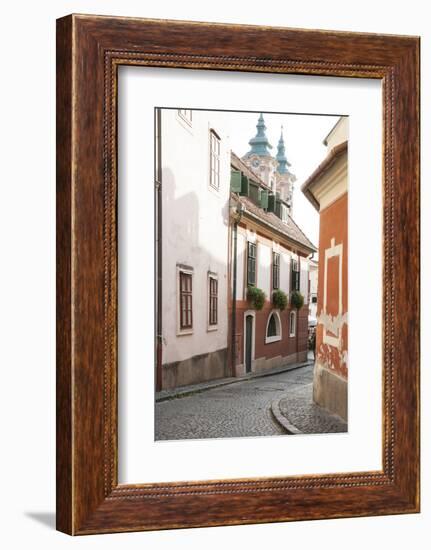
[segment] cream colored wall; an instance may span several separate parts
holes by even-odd
[[[304,298],[304,304],[308,304],[308,291],[309,269],[309,262],[307,258],[302,258],[301,256],[300,261],[300,291]]]
[[[345,193],[347,192],[348,186],[348,162],[347,153],[344,153],[341,158],[337,159],[334,163],[310,190],[316,198],[320,205],[320,211],[324,210]]]
[[[243,233],[239,228],[237,236],[237,285],[236,296],[237,300],[241,300],[245,298],[245,289],[246,283],[245,279],[246,275],[246,261],[247,253],[246,246],[247,242],[245,233]]]
[[[272,262],[272,247],[265,244],[261,241],[258,241],[257,256],[257,286],[266,293],[267,299],[270,299],[272,290],[271,272]]]
[[[325,145],[326,143],[328,149],[328,153],[336,146],[343,142],[348,141],[349,133],[349,117],[340,117],[329,134],[328,135],[325,140]]]
[[[281,259],[280,264],[280,289],[284,291],[288,295],[290,292],[290,280],[291,276],[290,272],[291,268],[291,255],[286,251],[282,250],[280,256]]]

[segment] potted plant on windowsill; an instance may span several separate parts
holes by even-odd
[[[299,291],[295,290],[293,292],[292,290],[290,297],[290,304],[298,310],[302,308],[304,304],[304,297]]]
[[[264,291],[257,287],[249,286],[247,292],[247,299],[253,307],[253,308],[260,311],[263,307],[266,299],[266,295]]]
[[[279,289],[275,290],[274,291],[272,297],[273,305],[281,311],[283,311],[287,306],[288,302],[288,298],[287,294],[283,291]]]

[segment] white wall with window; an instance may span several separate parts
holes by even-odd
[[[209,183],[212,188],[218,191],[220,187],[220,161],[221,141],[220,137],[215,130],[211,128],[209,133],[210,147],[210,164],[209,168],[210,176]]]
[[[218,326],[219,293],[218,292],[218,275],[210,272],[208,275],[208,296],[207,300],[208,312],[208,330],[217,330]]]
[[[257,286],[266,293],[268,299],[270,297],[272,290],[272,247],[260,241],[258,242],[257,255]]]
[[[280,289],[289,295],[290,291],[290,282],[291,276],[290,272],[291,268],[291,258],[290,253],[282,251],[280,257]]]
[[[282,204],[280,205],[281,211],[281,218],[284,223],[286,223],[288,222],[289,210],[286,205]]]
[[[246,287],[245,280],[245,273],[246,265],[245,267],[246,257],[246,235],[242,233],[241,229],[238,227],[237,236],[237,271],[236,290],[236,294],[237,300],[241,300],[245,298],[245,291]],[[232,270],[233,268],[233,261],[232,263]],[[233,277],[232,279],[232,285],[233,283]]]
[[[184,360],[192,356],[226,348],[228,339],[227,314],[227,300],[220,298],[227,296],[228,273],[227,274],[230,165],[229,118],[226,113],[180,109],[162,109],[161,139],[162,145],[162,266],[163,288],[162,300],[163,314],[163,364]],[[187,266],[193,270],[192,291],[192,327],[181,328],[180,309],[179,266]],[[217,276],[217,324],[209,324],[209,272]],[[216,145],[217,161],[211,151],[211,135],[218,140]],[[213,182],[218,182],[218,188],[211,185],[211,172],[215,174]]]
[[[191,126],[192,125],[193,111],[190,109],[178,109],[178,116],[182,118],[185,122]]]
[[[309,262],[307,258],[300,258],[300,291],[304,298],[304,304],[308,303],[309,283]]]

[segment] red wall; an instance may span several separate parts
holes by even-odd
[[[300,309],[297,318],[297,337],[289,337],[289,307],[282,311],[276,310],[279,312],[282,326],[282,339],[276,342],[265,344],[266,329],[268,318],[274,308],[270,301],[267,300],[262,310],[255,312],[256,325],[255,330],[255,360],[262,357],[271,358],[279,356],[287,356],[299,352],[307,350],[308,330],[308,305],[306,304]],[[238,350],[237,355],[237,364],[244,363],[244,313],[252,308],[247,301],[237,301],[236,320],[236,329]]]

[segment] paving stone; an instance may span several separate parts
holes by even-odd
[[[156,403],[155,412],[156,440],[191,439],[239,437],[281,435],[287,433],[274,418],[270,408],[274,399],[283,398],[288,395],[295,399],[301,418],[308,411],[313,412],[308,402],[301,403],[301,399],[310,399],[310,383],[312,379],[312,366],[310,366],[261,378],[251,379],[233,384],[206,390],[204,392]],[[291,408],[290,402],[286,402],[288,413]],[[310,420],[310,427],[315,427]],[[311,433],[322,433],[317,431]]]
[[[313,373],[311,368],[301,369],[303,375],[302,380],[303,384],[297,386],[280,399],[278,406],[280,414],[287,419],[288,423],[293,424],[300,432],[309,434],[328,433],[338,433],[347,432],[348,427],[346,422],[338,416],[331,414],[321,407],[313,403],[312,398],[312,379]]]

